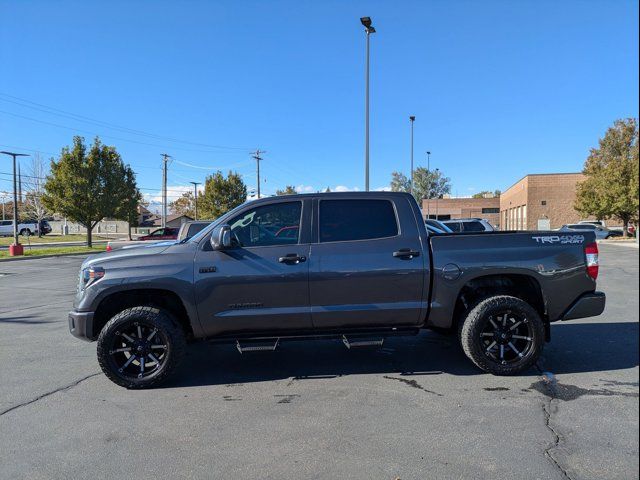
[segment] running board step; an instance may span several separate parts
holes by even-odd
[[[348,349],[360,347],[376,346],[377,347],[382,346],[385,338],[378,338],[352,337],[350,340],[346,335],[342,335],[342,340],[344,344]]]
[[[240,354],[247,352],[266,351],[275,351],[279,343],[280,338],[277,338],[272,340],[266,339],[258,342],[254,341],[246,341],[241,344],[239,340],[236,340],[236,347]]]

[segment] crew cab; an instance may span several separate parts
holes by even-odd
[[[210,339],[235,342],[240,353],[274,349],[282,342],[292,338],[340,338],[348,348],[380,345],[389,335],[415,335],[423,328],[456,333],[467,357],[480,369],[498,375],[516,374],[531,367],[550,338],[550,323],[601,314],[605,306],[605,295],[597,291],[598,251],[593,232],[518,232],[460,233],[429,236],[417,203],[410,194],[391,192],[349,192],[272,197],[248,202],[225,214],[196,235],[181,242],[115,251],[90,257],[82,264],[74,307],[69,316],[70,333],[85,340],[97,340],[97,357],[102,370],[113,382],[130,389],[157,386],[175,370],[189,340]]]

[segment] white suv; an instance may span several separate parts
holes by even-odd
[[[478,233],[495,231],[496,230],[487,220],[478,218],[466,218],[464,219],[457,219],[447,220],[442,222],[454,232],[474,232]]]

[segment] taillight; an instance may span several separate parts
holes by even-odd
[[[108,252],[112,251],[112,247],[108,244],[106,248],[107,253]]]
[[[599,271],[599,253],[597,243],[594,242],[586,245],[584,251],[585,251],[587,266],[587,272],[589,276],[595,280],[597,279]]]

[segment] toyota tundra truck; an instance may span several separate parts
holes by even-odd
[[[605,294],[597,291],[598,251],[593,232],[494,232],[429,235],[419,208],[411,194],[391,192],[304,194],[259,199],[237,207],[194,236],[180,242],[105,253],[87,258],[81,266],[75,303],[68,319],[72,335],[97,343],[97,359],[108,379],[125,388],[145,388],[158,385],[175,371],[189,342],[202,339],[234,342],[241,353],[274,349],[286,339],[338,338],[349,348],[380,345],[390,335],[416,335],[424,328],[457,334],[464,353],[479,369],[497,375],[512,375],[530,368],[539,357],[546,341],[550,341],[550,323],[600,315],[605,307]]]

